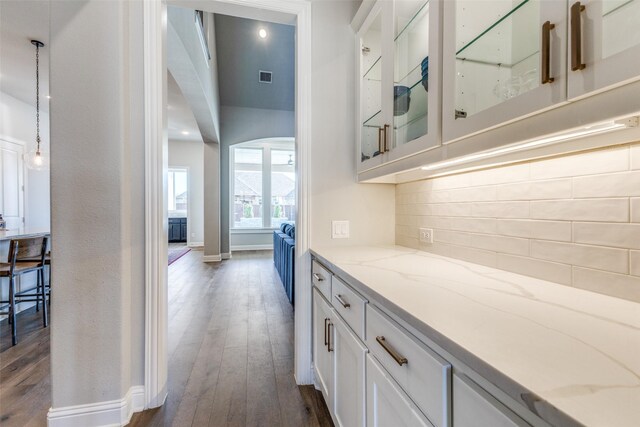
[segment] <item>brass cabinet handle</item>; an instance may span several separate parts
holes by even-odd
[[[542,41],[541,48],[542,46],[541,65],[541,84],[553,83],[554,79],[550,74],[550,58],[551,30],[555,28],[555,25],[550,23],[550,21],[546,21],[542,27]]]
[[[378,151],[381,155],[384,151],[382,135],[383,129],[384,128],[380,127],[378,129]]]
[[[405,364],[408,364],[408,360],[404,357],[399,354],[396,350],[387,343],[384,336],[376,336],[376,340],[387,352],[397,363],[401,366]]]
[[[584,69],[586,66],[582,61],[582,29],[581,12],[585,10],[585,6],[578,1],[572,5],[570,14],[571,16],[571,65],[572,71],[576,71]]]
[[[390,126],[387,124],[385,124],[384,127],[384,152],[386,152],[390,151],[388,145],[388,130]]]
[[[313,273],[313,277],[319,282],[321,282],[325,280],[324,277],[317,273]]]
[[[330,319],[329,318],[325,318],[324,321],[324,345],[327,346],[328,344],[327,331],[328,327],[327,324]]]
[[[340,303],[344,308],[350,308],[350,303],[349,303],[345,301],[344,300],[340,294],[336,294],[335,297]]]
[[[332,352],[334,350],[331,346],[331,328],[333,325],[330,321],[328,324],[328,331],[327,348],[328,352]]]

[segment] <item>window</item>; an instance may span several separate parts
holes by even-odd
[[[295,220],[295,192],[296,188],[295,181],[295,171],[294,167],[295,151],[291,150],[287,150],[271,149],[271,227],[278,228],[284,222],[290,222]]]
[[[234,148],[234,161],[233,226],[235,228],[263,228],[262,214],[263,176],[262,166],[263,162],[263,149],[259,148]]]
[[[294,222],[296,214],[296,203],[295,157],[294,144],[292,140],[284,141],[259,141],[240,144],[232,148],[230,161],[232,180],[231,203],[232,229],[248,229],[277,228],[284,222]]]
[[[168,213],[172,216],[185,216],[186,218],[188,207],[188,176],[186,169],[169,169],[168,174]]]

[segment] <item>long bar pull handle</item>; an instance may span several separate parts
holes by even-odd
[[[378,129],[378,150],[379,154],[382,154],[384,151],[383,139],[382,137],[383,129],[384,128],[380,127]]]
[[[346,302],[342,297],[341,295],[337,294],[336,293],[335,297],[340,303],[344,308],[350,308],[350,303]]]
[[[571,17],[571,65],[572,71],[576,71],[584,69],[586,66],[582,61],[582,29],[581,12],[585,10],[585,6],[578,1],[574,3],[571,7],[570,15]]]
[[[331,328],[333,325],[330,321],[328,324],[328,341],[327,348],[328,352],[332,352],[334,350],[331,346]]]
[[[313,277],[319,282],[323,282],[325,280],[324,277],[317,273],[313,273]]]
[[[541,71],[541,84],[553,83],[554,79],[550,74],[550,58],[551,30],[555,28],[555,25],[550,23],[550,21],[546,21],[542,27],[542,40]]]
[[[388,130],[390,126],[387,124],[385,124],[384,127],[384,152],[386,152],[390,151],[389,147],[388,146]]]
[[[328,344],[328,340],[327,331],[328,327],[327,325],[329,320],[330,320],[329,318],[325,318],[324,321],[324,345],[327,346]]]
[[[396,350],[387,343],[384,336],[376,336],[376,340],[387,352],[397,363],[401,366],[408,363],[408,359],[399,354]]]

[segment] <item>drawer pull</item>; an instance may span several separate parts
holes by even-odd
[[[330,321],[328,324],[328,333],[327,348],[328,352],[332,352],[333,350],[333,348],[331,346],[331,328],[333,325]]]
[[[550,21],[546,21],[542,27],[542,44],[541,67],[541,84],[553,83],[555,78],[551,77],[550,68],[551,34],[551,30],[555,29],[555,25],[550,23]]]
[[[327,331],[328,327],[327,325],[329,320],[330,320],[329,318],[325,318],[324,323],[324,345],[327,346],[328,344]]]
[[[581,12],[585,11],[585,6],[578,1],[573,4],[570,10],[570,16],[571,54],[571,67],[572,71],[578,71],[583,69],[587,66],[582,61],[582,31]]]
[[[397,363],[401,366],[408,363],[407,359],[399,354],[396,350],[387,343],[384,336],[376,336],[376,340],[387,352]]]
[[[317,273],[313,273],[313,277],[319,282],[323,282],[325,280],[324,277]]]
[[[350,308],[351,304],[345,301],[344,300],[341,295],[337,294],[335,297],[340,303],[344,308]]]

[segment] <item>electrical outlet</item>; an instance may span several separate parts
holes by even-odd
[[[419,231],[419,240],[421,243],[432,244],[433,242],[433,229],[424,228],[420,228]]]
[[[344,220],[340,221],[334,220],[332,223],[332,239],[349,238],[349,220]]]

